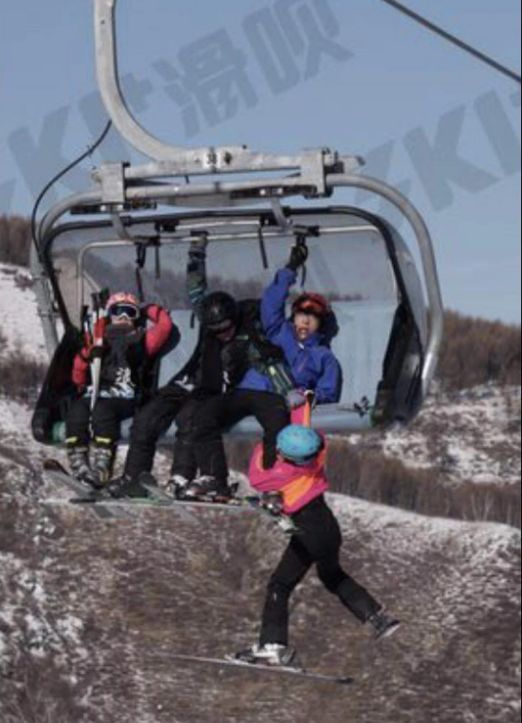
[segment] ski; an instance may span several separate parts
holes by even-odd
[[[92,504],[92,509],[98,517],[105,520],[110,519],[128,517],[124,510],[120,510],[116,508],[112,509],[108,508],[106,503],[110,502],[109,498],[104,497],[103,499],[93,490],[89,491],[88,487],[72,477],[62,463],[54,459],[46,459],[43,464],[44,475],[60,488],[65,488],[75,496],[71,498],[46,500],[41,500],[45,504],[49,504],[55,506],[71,504],[74,499],[91,500],[91,504],[94,500],[98,504]]]
[[[198,501],[186,501],[176,500],[169,498],[165,495],[166,499],[151,495],[147,497],[126,497],[116,498],[92,495],[86,495],[73,497],[68,500],[69,504],[80,506],[103,506],[109,508],[143,508],[169,510],[173,511],[180,510],[193,511],[199,509],[203,510],[228,511],[234,510],[235,511],[255,510],[256,508],[240,501],[233,503],[221,503]]]
[[[291,520],[285,516],[275,517],[265,509],[259,496],[232,497],[227,501],[196,499],[175,499],[165,493],[158,485],[155,477],[150,473],[142,473],[138,481],[144,492],[143,497],[112,497],[102,491],[91,490],[71,476],[62,463],[54,459],[48,459],[43,462],[46,474],[61,486],[70,490],[74,495],[67,499],[53,499],[44,501],[48,504],[56,506],[67,504],[79,507],[84,506],[92,510],[101,518],[133,518],[140,509],[158,509],[184,512],[192,516],[197,510],[231,511],[240,512],[261,512],[272,521],[277,523],[286,534],[294,533],[296,529]]]
[[[254,664],[249,663],[235,659],[231,654],[222,658],[217,658],[176,654],[172,654],[167,657],[180,661],[231,667],[246,669],[253,671],[283,675],[294,676],[316,681],[329,682],[341,685],[348,685],[353,683],[354,679],[348,676],[325,674],[294,667],[284,666],[273,666]]]
[[[159,486],[155,477],[149,473],[142,473],[139,477],[138,482],[148,493],[150,498],[154,499],[167,505],[195,508],[212,509],[241,510],[258,509],[260,506],[260,498],[256,496],[238,497],[232,497],[226,501],[205,499],[175,499],[163,491]]]
[[[160,488],[154,475],[148,472],[142,472],[138,479],[140,485],[147,490],[149,496],[170,502],[171,506],[185,507],[192,511],[198,509],[239,510],[237,511],[251,510],[258,511],[277,524],[280,529],[287,535],[295,534],[298,530],[291,518],[285,515],[274,516],[271,511],[264,506],[262,498],[258,495],[250,495],[239,497],[233,496],[226,501],[200,499],[174,499],[168,495]]]

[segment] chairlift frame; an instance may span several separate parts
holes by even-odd
[[[53,241],[63,230],[75,226],[66,220],[67,216],[81,215],[83,226],[90,224],[85,219],[93,214],[103,219],[101,224],[112,224],[118,243],[137,243],[131,232],[133,224],[147,219],[146,212],[165,206],[171,208],[170,219],[198,221],[198,209],[208,209],[203,216],[218,218],[223,214],[241,219],[249,215],[258,220],[269,215],[273,225],[281,231],[291,232],[303,209],[282,207],[285,199],[300,198],[307,200],[327,199],[343,188],[364,190],[386,201],[399,210],[412,228],[421,261],[423,283],[429,312],[427,338],[421,340],[423,353],[419,384],[420,402],[425,397],[434,374],[443,333],[443,307],[433,246],[429,231],[420,213],[404,195],[386,183],[359,173],[364,162],[360,157],[344,155],[327,148],[312,149],[293,155],[280,155],[252,152],[245,146],[188,148],[170,145],[154,137],[136,121],[125,100],[119,80],[116,33],[116,0],[94,0],[96,63],[98,84],[105,107],[117,130],[134,148],[151,159],[145,164],[133,165],[123,162],[104,163],[92,172],[94,186],[88,191],[73,194],[55,204],[40,222],[32,256],[32,268],[36,283],[37,299],[48,350],[51,356],[58,346],[57,316],[67,327],[68,316],[54,271],[50,252]],[[361,216],[365,224],[378,228],[386,241],[392,264],[398,246],[403,243],[398,234],[383,218],[358,209],[349,209]],[[411,304],[406,286],[402,289],[404,299]],[[160,220],[165,216],[151,215],[149,219]],[[395,275],[401,280],[400,270],[396,264]],[[180,212],[179,207],[193,210]],[[253,232],[254,239],[260,231]]]

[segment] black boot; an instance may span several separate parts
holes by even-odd
[[[381,610],[370,617],[367,621],[371,624],[375,631],[375,635],[376,639],[380,639],[392,636],[399,628],[401,624],[399,620]]]
[[[187,490],[191,484],[190,480],[183,476],[178,474],[172,474],[164,491],[171,497],[176,500],[181,500],[185,498]]]
[[[140,484],[139,479],[135,479],[126,474],[125,474],[120,477],[111,480],[107,485],[105,489],[113,498],[122,498],[126,497],[135,498],[145,498],[149,497],[148,491]]]
[[[218,479],[212,476],[201,476],[189,484],[184,493],[183,499],[190,500],[194,500],[218,502],[227,502],[231,497],[231,492],[225,480]]]

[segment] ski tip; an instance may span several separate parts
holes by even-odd
[[[42,467],[44,471],[55,472],[60,472],[65,474],[69,474],[68,471],[63,464],[59,461],[55,459],[51,458],[47,458],[43,460]]]

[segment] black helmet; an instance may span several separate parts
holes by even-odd
[[[211,331],[217,333],[227,330],[236,322],[238,311],[236,302],[232,296],[225,292],[214,292],[205,297],[201,306],[201,323]]]

